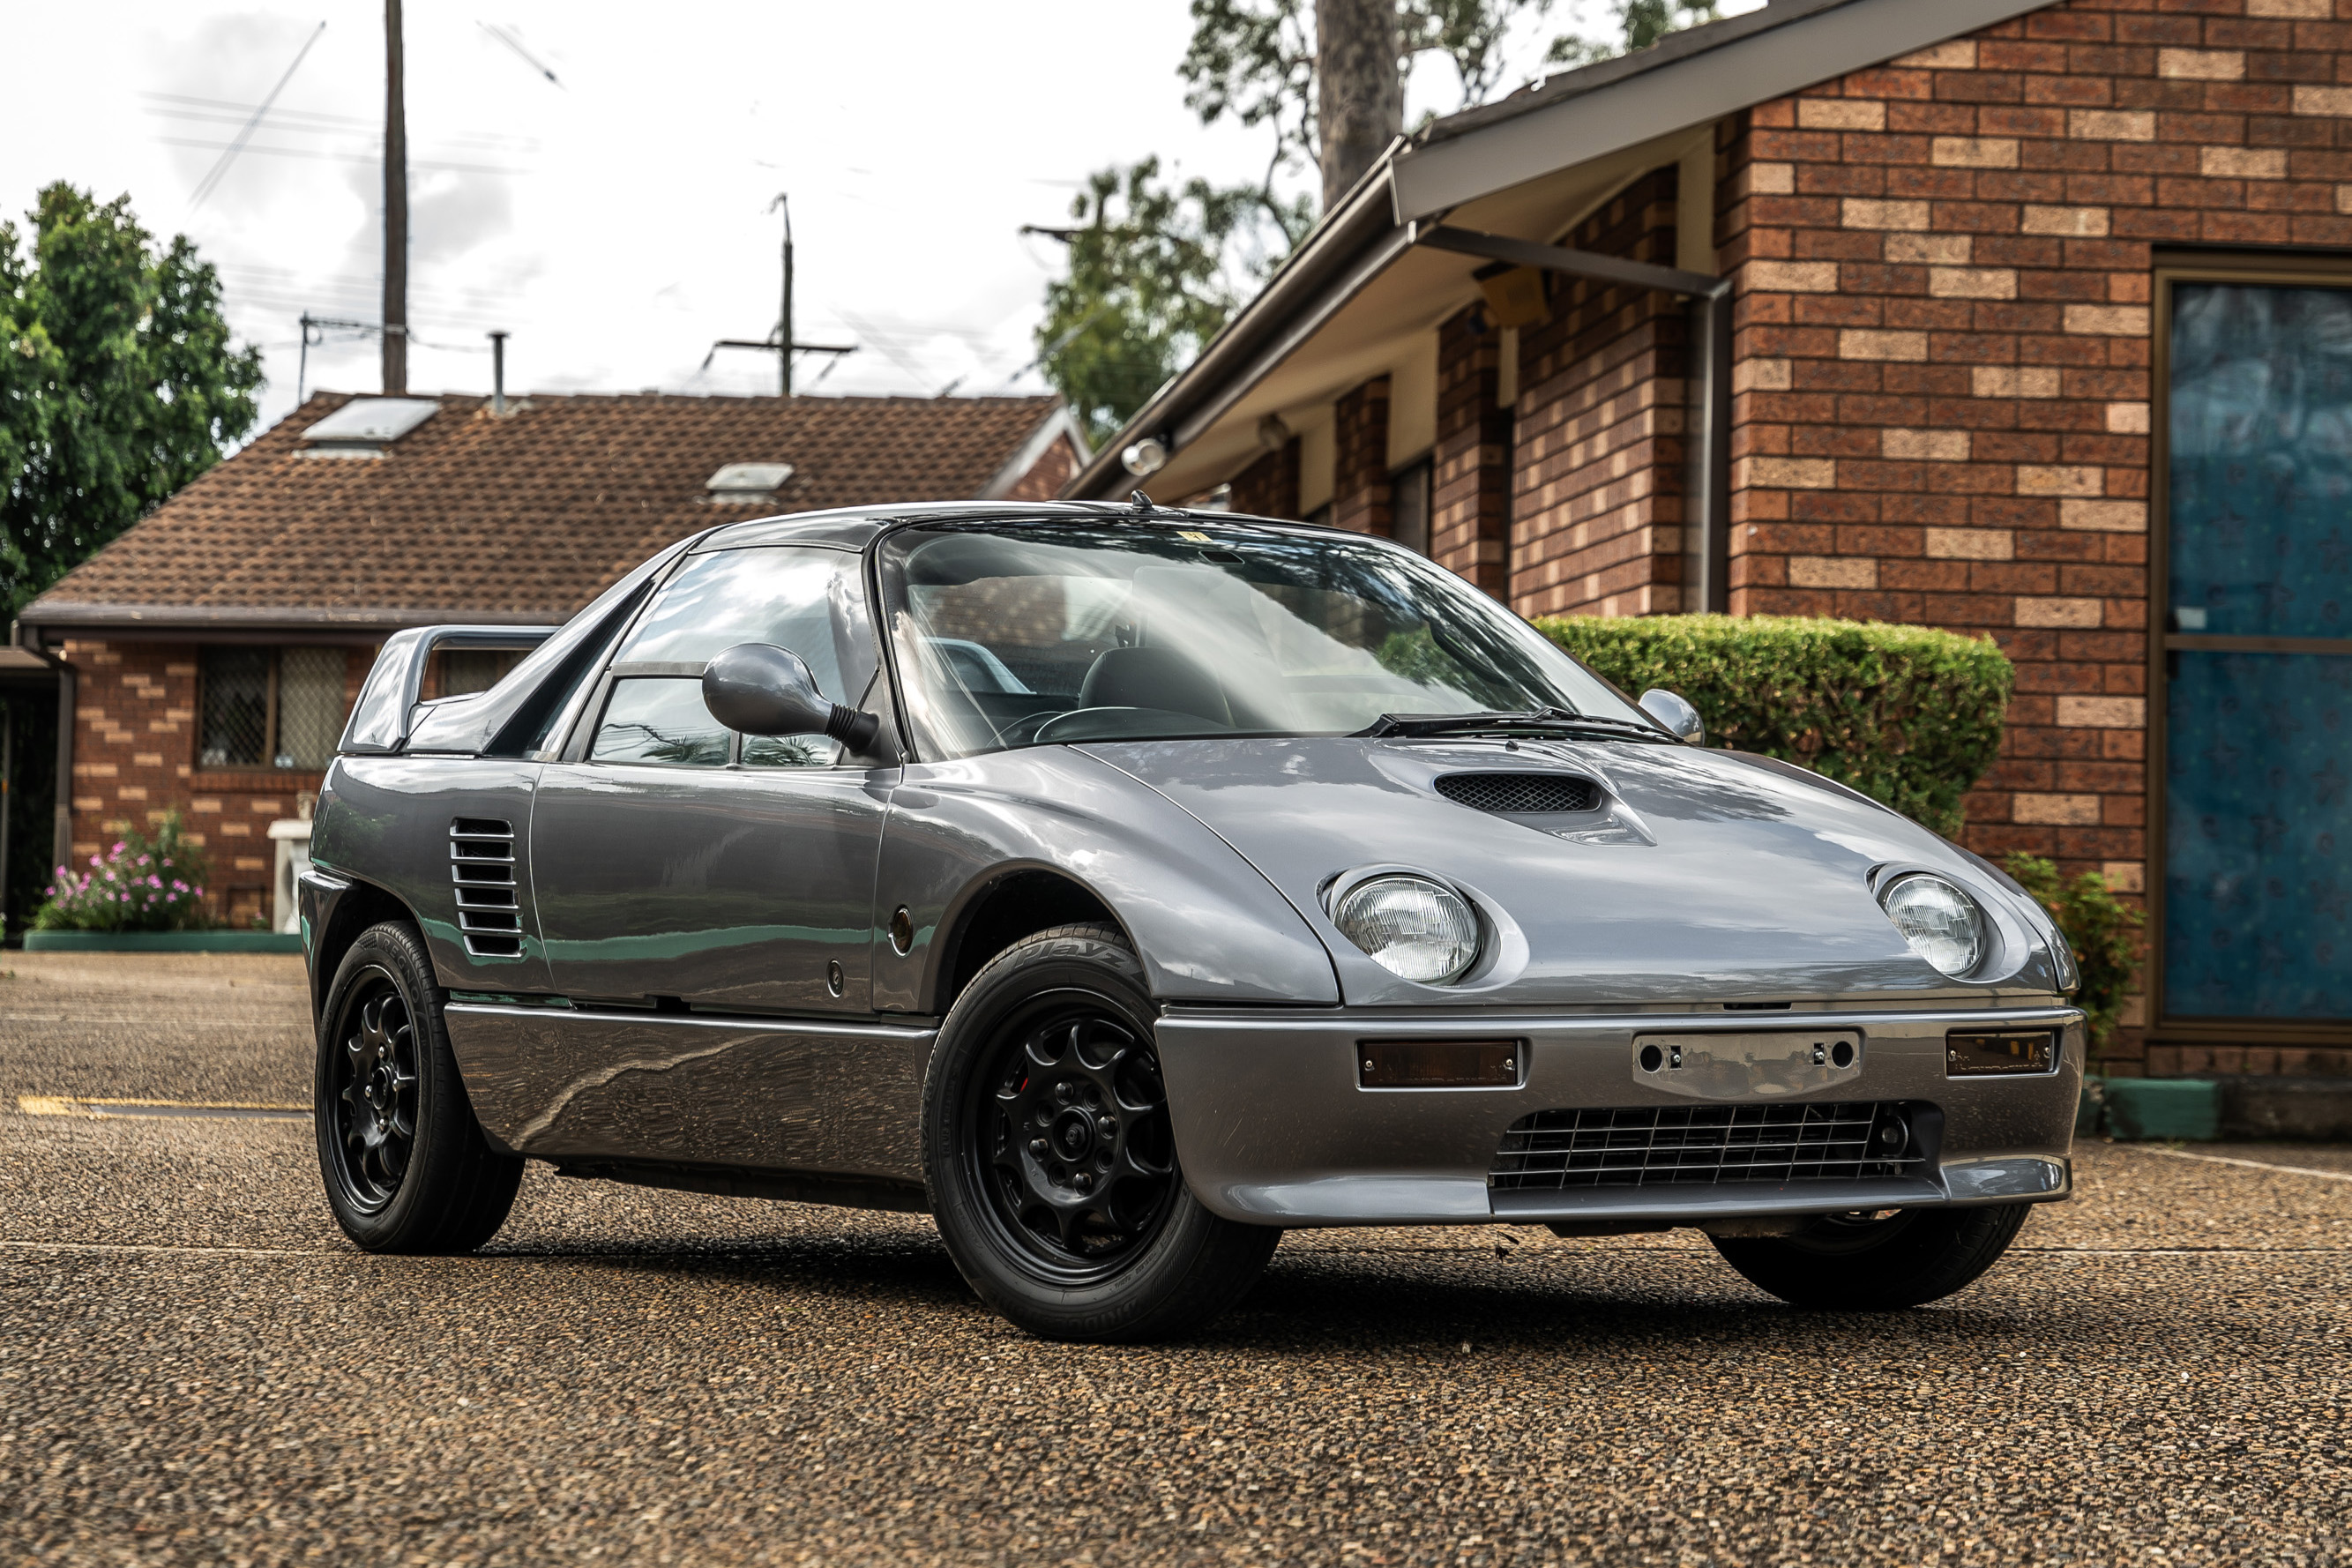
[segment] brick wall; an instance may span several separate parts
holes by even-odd
[[[71,819],[75,863],[103,853],[127,828],[149,829],[173,808],[181,813],[188,839],[205,849],[213,865],[207,897],[215,918],[240,926],[268,913],[276,848],[267,837],[268,823],[297,816],[298,794],[318,790],[321,773],[275,770],[203,770],[196,765],[201,650],[194,645],[126,644],[68,641],[61,651],[77,673]],[[345,713],[373,660],[373,649],[353,648],[345,658]]]
[[[1386,459],[1390,378],[1384,374],[1354,388],[1339,399],[1335,406],[1335,480],[1329,521],[1335,526],[1384,536],[1391,531],[1391,492]]]
[[[1993,636],[2019,664],[2019,681],[2001,760],[1968,801],[1970,845],[1988,853],[2028,849],[2139,892],[2148,873],[2145,818],[2154,249],[2159,245],[2347,247],[2352,238],[2352,25],[2334,20],[2330,0],[2218,0],[2157,10],[2116,0],[2079,0],[1760,107],[1727,129],[1722,260],[1739,270],[1732,593],[1735,612],[1836,615],[1922,622]],[[2264,1065],[2168,1047],[2147,1058],[2153,1071]]]
[[[1296,437],[1286,439],[1278,449],[1263,454],[1231,480],[1231,510],[1238,513],[1286,520],[1299,519],[1301,444]]]
[[[1054,440],[1039,458],[1006,493],[1003,499],[1014,501],[1037,501],[1054,500],[1079,468],[1077,454],[1068,437],[1061,437]]]
[[[1474,307],[1452,317],[1439,328],[1437,439],[1433,462],[1431,553],[1434,560],[1499,599],[1507,596],[1510,552],[1512,411],[1498,405],[1503,335],[1487,325],[1484,310]]]
[[[1521,330],[1508,602],[1523,615],[1670,613],[1680,609],[1686,324],[1682,301],[1656,292],[1553,277],[1549,320]],[[1677,171],[1669,166],[1639,178],[1562,241],[1570,247],[1675,265]]]

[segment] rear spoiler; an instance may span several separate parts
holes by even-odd
[[[525,652],[537,647],[562,628],[551,626],[440,626],[401,630],[387,639],[364,684],[337,749],[339,754],[383,754],[399,752],[406,741],[415,717],[429,658],[439,648]]]

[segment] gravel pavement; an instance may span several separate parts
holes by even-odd
[[[2078,1150],[2079,1198],[2038,1211],[2004,1264],[1959,1297],[1911,1312],[1838,1318],[1792,1311],[1749,1289],[1692,1234],[1571,1243],[1524,1227],[1294,1234],[1244,1306],[1191,1342],[1135,1350],[1059,1346],[1029,1340],[976,1304],[923,1219],[565,1182],[533,1165],[512,1220],[486,1254],[464,1259],[367,1258],[326,1217],[307,1125],[282,1121],[99,1121],[19,1114],[18,1095],[274,1101],[306,1098],[309,1045],[299,965],[286,959],[76,957],[0,955],[0,1561],[98,1563],[462,1562],[1107,1563],[2352,1563],[2352,1162],[2340,1148],[2200,1145],[2189,1153],[2328,1173],[2309,1175],[2099,1143]]]

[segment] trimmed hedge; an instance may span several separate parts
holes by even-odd
[[[1864,793],[1949,837],[1962,827],[1962,796],[1995,761],[2015,671],[1993,642],[1920,626],[1811,618],[1706,616],[1645,617],[1549,617],[1534,623],[1546,636],[1632,696],[1654,687],[1678,691],[1705,719],[1709,743],[1795,762]]]

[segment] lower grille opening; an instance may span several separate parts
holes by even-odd
[[[1507,1129],[1490,1174],[1490,1185],[1499,1191],[1890,1179],[1919,1173],[1928,1156],[1914,1116],[1933,1109],[1894,1102],[1711,1105],[1561,1110],[1533,1112]]]

